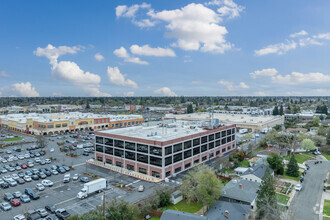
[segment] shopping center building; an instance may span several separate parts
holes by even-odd
[[[198,164],[203,163],[215,157],[220,157],[236,148],[235,137],[235,125],[220,125],[218,124],[210,126],[200,122],[196,123],[184,121],[174,121],[168,125],[161,122],[157,125],[147,125],[111,130],[106,130],[95,132],[96,142],[95,160],[88,160],[92,164],[127,174],[139,178],[150,181],[160,181],[191,168]]]
[[[90,113],[72,112],[66,113],[49,113],[43,114],[39,113],[19,114],[12,114],[0,115],[0,128],[6,129],[14,131],[37,135],[41,134],[44,135],[58,134],[68,132],[82,130],[102,130],[107,129],[128,127],[142,125],[143,121],[143,117],[140,115],[121,115],[99,114]]]

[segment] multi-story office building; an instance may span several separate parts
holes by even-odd
[[[191,168],[197,164],[203,163],[215,157],[220,157],[226,153],[236,148],[235,139],[235,125],[211,126],[200,126],[192,122],[185,122],[181,121],[165,125],[161,123],[155,126],[141,126],[111,130],[106,130],[95,132],[96,140],[95,161],[93,164],[106,168],[129,174],[142,174],[155,177],[160,180],[164,179]]]

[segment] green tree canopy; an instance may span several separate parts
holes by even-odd
[[[283,175],[284,171],[284,166],[282,156],[281,158],[278,154],[272,153],[271,153],[269,157],[267,159],[268,165],[269,163],[270,168],[272,168],[276,174]]]
[[[304,138],[300,145],[301,148],[307,150],[313,150],[315,149],[315,145],[313,141],[310,139],[306,138],[305,140]]]
[[[293,153],[290,158],[290,160],[287,166],[286,174],[289,176],[294,177],[299,177],[299,167],[294,155]]]

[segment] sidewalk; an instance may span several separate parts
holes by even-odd
[[[321,220],[323,219],[323,215],[324,201],[326,200],[330,200],[330,192],[328,191],[325,192],[324,193],[323,191],[320,205],[320,209],[319,218]],[[330,177],[330,171],[327,175],[327,179],[329,179]]]

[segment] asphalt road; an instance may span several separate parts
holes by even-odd
[[[326,173],[330,171],[330,161],[323,161],[320,163],[315,165],[313,160],[306,163],[310,165],[310,169],[307,172],[303,185],[302,191],[296,193],[289,208],[288,213],[288,220],[319,220],[319,212],[322,193],[323,185],[323,181],[326,177]]]

